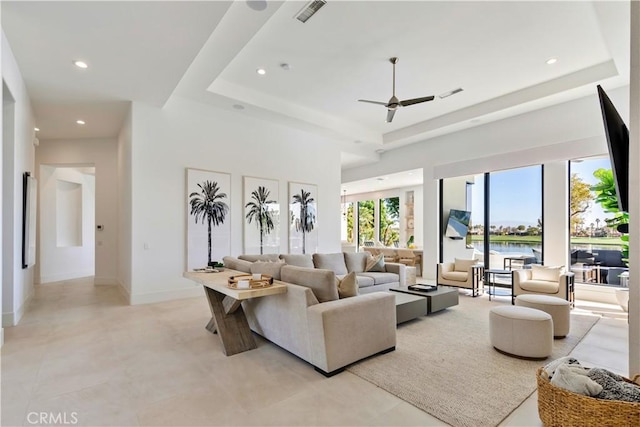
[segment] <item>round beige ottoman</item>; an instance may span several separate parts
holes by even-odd
[[[551,296],[541,295],[526,294],[517,296],[515,302],[516,306],[528,307],[540,310],[550,314],[553,320],[553,324],[554,330],[553,334],[555,338],[562,338],[569,334],[570,326],[570,302],[560,298]]]
[[[490,342],[499,351],[515,356],[526,358],[544,359],[551,354],[553,345],[553,321],[551,315],[542,311],[526,307],[516,306],[501,306],[490,309]]]

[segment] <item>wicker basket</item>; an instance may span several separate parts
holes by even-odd
[[[640,403],[598,399],[577,394],[555,386],[550,383],[547,373],[540,367],[537,372],[538,398],[538,412],[544,426],[556,426],[560,427],[575,426],[640,426]],[[633,381],[623,378],[628,382],[636,382],[640,375],[636,375]]]

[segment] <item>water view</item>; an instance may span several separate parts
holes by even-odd
[[[543,249],[539,243],[513,242],[492,242],[489,246],[490,251],[494,251],[503,254],[511,254],[528,255],[533,256],[532,248],[539,250]],[[590,252],[601,250],[622,250],[621,245],[593,244],[581,244],[571,243],[571,250],[584,250]],[[479,252],[484,252],[484,243],[481,241],[473,242],[473,247]]]

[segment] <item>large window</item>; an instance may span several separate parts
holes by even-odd
[[[570,249],[571,269],[575,274],[576,282],[608,286],[619,286],[625,282],[625,275],[628,274],[623,252],[625,243],[621,239],[621,235],[612,224],[612,219],[616,216],[616,212],[607,212],[597,200],[597,195],[594,187],[608,183],[611,176],[611,165],[609,159],[605,157],[573,160],[570,165]]]
[[[529,257],[524,263],[542,263],[542,166],[532,166],[491,173],[489,177],[490,186],[489,209],[490,215],[489,248],[499,256],[492,257],[491,268],[502,268],[509,263],[509,257]]]
[[[375,204],[374,200],[358,201],[358,246],[360,247],[365,245],[372,245],[375,241]]]
[[[379,199],[379,239],[383,244],[385,246],[399,246],[400,230],[400,226],[399,219],[400,215],[399,210],[400,208],[399,197]]]

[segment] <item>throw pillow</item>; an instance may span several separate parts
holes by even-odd
[[[351,272],[345,276],[341,279],[337,277],[336,278],[337,285],[339,297],[340,299],[345,298],[356,296],[358,295],[358,290],[357,277],[355,272]]]
[[[267,261],[265,262],[256,262],[251,265],[250,272],[258,274],[266,274],[272,276],[274,280],[281,280],[281,269],[284,264],[283,262],[273,262]]]
[[[454,265],[454,271],[464,272],[468,272],[469,268],[478,263],[475,259],[461,259],[455,258]]]
[[[384,257],[383,253],[378,255],[369,257],[365,268],[365,272],[386,272]]]
[[[560,275],[564,274],[564,266],[545,266],[533,264],[531,267],[531,280],[537,280],[557,282],[559,281]]]

